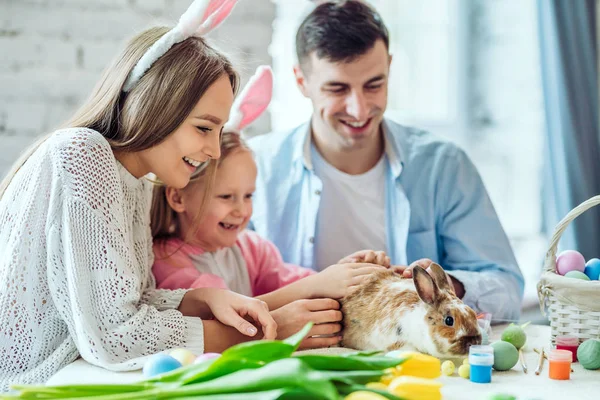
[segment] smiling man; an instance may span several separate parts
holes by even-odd
[[[361,1],[323,2],[304,20],[297,33],[296,44],[298,63],[294,70],[299,89],[313,104],[313,113],[310,121],[290,131],[263,135],[249,141],[256,154],[259,173],[254,201],[253,227],[257,232],[275,243],[286,261],[318,270],[335,263],[345,255],[362,249],[385,250],[394,264],[407,265],[425,257],[441,264],[449,274],[457,295],[477,311],[490,312],[495,319],[518,319],[524,288],[524,281],[510,245],[478,172],[465,153],[453,144],[424,131],[403,126],[382,116],[387,106],[390,63],[388,32],[378,13]]]

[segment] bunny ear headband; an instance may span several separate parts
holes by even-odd
[[[156,60],[165,54],[173,45],[182,41],[192,36],[199,36],[208,33],[222,23],[231,12],[237,1],[238,0],[194,0],[187,10],[182,14],[177,25],[158,40],[149,48],[137,63],[130,73],[123,87],[123,92],[129,92]]]
[[[257,69],[244,88],[233,103],[229,120],[224,127],[224,131],[232,131],[240,134],[242,130],[257,119],[266,109],[271,101],[273,88],[273,73],[271,68],[266,65],[260,65]]]

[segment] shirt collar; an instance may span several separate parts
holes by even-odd
[[[398,142],[393,140],[393,133],[391,132],[389,123],[384,118],[381,125],[384,139],[384,151],[389,161],[392,173],[395,179],[399,177],[402,171],[404,162],[404,156],[401,148]],[[294,161],[301,160],[305,168],[312,171],[313,167],[311,156],[312,135],[311,134],[311,124],[310,121],[298,127],[298,139],[294,151]]]

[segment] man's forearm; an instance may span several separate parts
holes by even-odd
[[[448,272],[454,280],[458,281],[463,286],[464,290],[462,299],[467,304],[479,312],[487,312],[492,314],[493,320],[502,320],[515,321],[519,319],[522,300],[522,291],[520,282],[514,276],[507,272],[497,271],[486,271],[479,272],[473,271],[453,270]]]

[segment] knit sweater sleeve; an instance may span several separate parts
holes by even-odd
[[[149,355],[172,348],[185,347],[196,353],[203,352],[203,327],[200,318],[185,317],[175,309],[186,291],[169,292],[155,289],[148,264],[147,243],[139,238],[146,236],[146,228],[142,220],[145,213],[145,199],[136,199],[136,191],[119,184],[119,174],[110,148],[90,144],[89,139],[78,149],[78,165],[67,168],[58,166],[60,178],[52,191],[50,200],[52,213],[47,226],[47,271],[49,288],[60,317],[64,320],[81,356],[90,363],[116,371],[136,369],[141,367]],[[81,181],[82,175],[89,181],[93,191],[86,190],[86,183]],[[136,213],[136,205],[143,210]],[[91,151],[93,157],[84,156]]]

